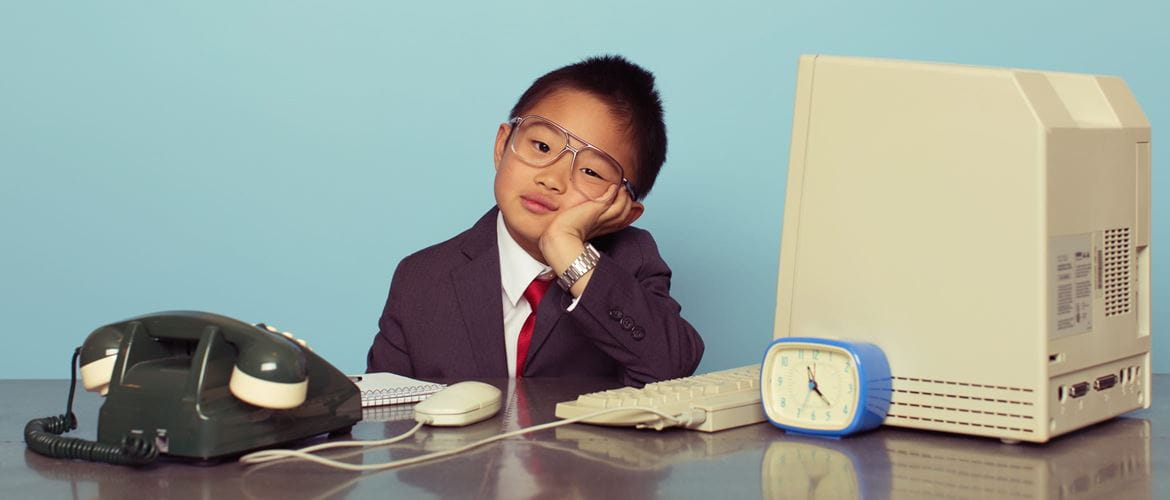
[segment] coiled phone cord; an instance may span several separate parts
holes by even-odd
[[[77,459],[121,465],[144,465],[152,462],[158,457],[158,451],[153,443],[139,435],[131,434],[124,437],[120,445],[116,445],[81,439],[59,435],[77,428],[77,420],[72,408],[77,379],[77,365],[80,352],[80,347],[74,350],[71,365],[71,379],[66,411],[61,415],[34,419],[25,424],[24,437],[28,447],[35,452],[48,457]]]

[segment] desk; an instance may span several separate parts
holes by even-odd
[[[457,457],[401,469],[364,474],[335,470],[301,462],[270,464],[249,469],[235,462],[207,466],[167,461],[142,469],[49,459],[26,450],[20,433],[28,419],[61,413],[69,383],[58,380],[0,380],[0,421],[6,431],[0,445],[0,489],[6,497],[39,498],[452,498],[751,498],[764,496],[805,498],[810,489],[828,498],[1170,498],[1170,469],[1164,444],[1170,435],[1170,375],[1154,376],[1154,406],[1043,444],[1006,445],[996,440],[890,428],[841,441],[787,435],[765,423],[711,434],[680,430],[657,432],[576,424],[490,444]],[[493,435],[508,427],[509,416],[502,413],[493,419],[462,429],[425,428],[401,443],[344,458],[354,463],[381,462],[449,448]],[[533,424],[554,420],[554,403],[574,398],[576,394],[608,387],[606,382],[594,379],[523,379],[516,385],[526,396],[509,410]],[[352,429],[355,440],[383,439],[410,429],[412,420],[362,421]],[[93,440],[101,398],[82,392],[75,405],[81,427],[69,435]],[[371,418],[401,418],[384,412]],[[488,380],[505,388],[507,380]]]

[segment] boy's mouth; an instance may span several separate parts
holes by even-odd
[[[536,214],[543,214],[555,212],[558,208],[555,203],[543,196],[536,194],[526,194],[521,196],[521,204],[528,210]]]

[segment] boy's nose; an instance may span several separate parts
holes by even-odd
[[[543,168],[539,169],[535,177],[536,182],[557,193],[564,193],[570,182],[571,171],[573,160],[573,153],[566,151],[552,163]]]

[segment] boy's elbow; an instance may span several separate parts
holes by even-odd
[[[385,356],[381,356],[379,352],[379,345],[377,339],[370,347],[367,354],[367,362],[366,373],[390,371],[384,366],[382,359]]]
[[[686,374],[688,376],[693,374],[697,369],[702,359],[702,357],[705,351],[705,346],[701,339],[696,336],[696,344],[691,362]]]
[[[409,354],[395,346],[392,342],[388,340],[383,332],[378,332],[367,354],[366,373],[381,372],[390,372],[413,377],[413,371],[409,359]]]
[[[646,384],[685,377],[693,375],[701,361],[704,350],[704,343],[696,335],[695,342],[678,353],[676,357],[668,362],[660,364],[656,367],[645,367],[651,369],[646,371],[627,370],[623,381],[625,385],[640,387]]]
[[[694,341],[689,350],[689,356],[684,357],[681,361],[677,369],[678,374],[674,378],[690,376],[694,374],[700,363],[706,347],[700,337],[696,334],[694,337]]]

